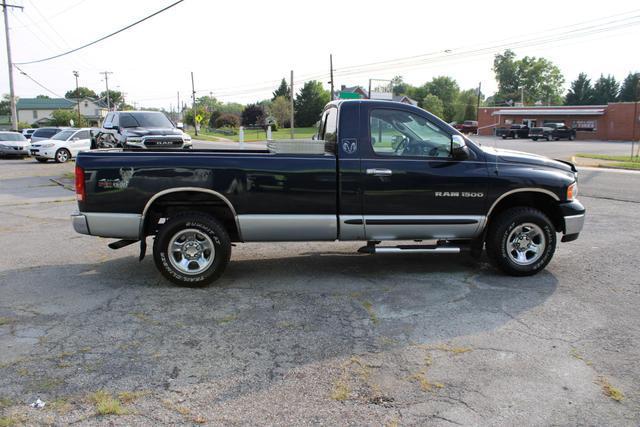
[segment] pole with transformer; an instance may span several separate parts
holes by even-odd
[[[76,84],[76,94],[78,117],[78,121],[77,126],[80,126],[81,121],[80,104],[79,86],[78,82],[79,72],[77,71],[73,71],[73,75],[75,76]]]
[[[290,129],[290,133],[291,139],[294,139],[294,72],[295,71],[291,70],[290,79],[290,98],[291,112]]]
[[[331,97],[332,102],[335,98],[334,97],[334,84],[333,69],[332,54],[330,54],[330,79]]]
[[[16,98],[14,89],[13,74],[13,66],[11,52],[11,48],[9,28],[8,17],[8,8],[16,8],[23,10],[22,6],[6,4],[6,0],[2,0],[5,29],[5,35],[7,51],[7,58],[9,77],[10,98],[11,120],[11,126],[13,130],[18,130],[18,121],[16,105]]]
[[[195,95],[196,93],[194,83],[194,79],[193,72],[191,72],[192,88],[192,102],[193,102],[192,106],[193,112],[193,116],[195,132],[195,136],[198,136],[198,126],[196,120],[196,100]]]
[[[100,72],[100,74],[103,74],[105,78],[106,89],[107,107],[108,111],[111,111],[110,104],[110,96],[108,82],[108,75],[114,73],[107,71],[102,71],[104,72]]]

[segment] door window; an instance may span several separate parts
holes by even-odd
[[[450,157],[451,141],[451,136],[423,117],[404,111],[392,109],[376,109],[371,111],[370,118],[370,134],[372,147],[376,154],[385,156],[428,157],[445,158]]]
[[[83,130],[76,133],[75,137],[76,137],[81,140],[90,139],[90,135],[88,130]]]

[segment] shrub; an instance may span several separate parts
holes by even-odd
[[[235,115],[231,114],[222,114],[215,120],[214,127],[219,128],[228,127],[235,128],[239,126],[240,122],[239,118]]]

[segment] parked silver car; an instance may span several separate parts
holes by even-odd
[[[29,142],[22,134],[15,132],[0,132],[0,156],[29,156],[30,147],[31,147]]]

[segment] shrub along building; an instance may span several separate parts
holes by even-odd
[[[640,103],[628,102],[623,102],[604,105],[558,106],[497,107],[481,107],[478,113],[478,135],[493,135],[497,127],[507,127],[512,124],[526,124],[530,127],[540,127],[547,123],[562,123],[576,130],[576,139],[622,140],[627,141],[640,139]]]

